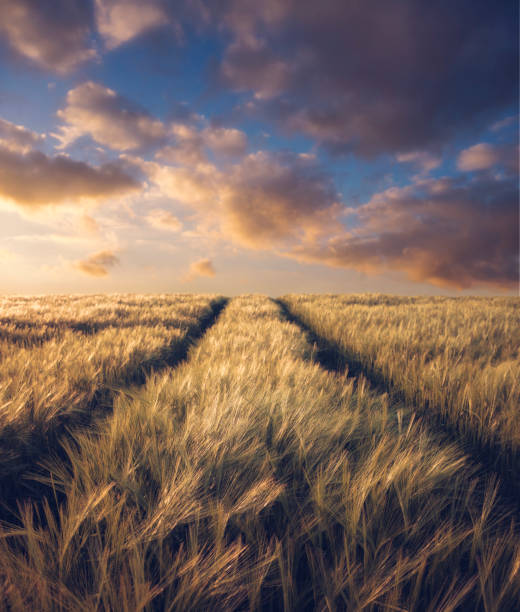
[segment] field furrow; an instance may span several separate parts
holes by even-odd
[[[47,479],[63,497],[57,514],[43,508],[46,520],[39,525],[28,507],[23,513],[23,529],[0,533],[0,588],[10,609],[77,610],[457,610],[513,610],[520,594],[518,532],[496,508],[494,483],[483,483],[458,449],[432,434],[413,413],[400,406],[389,406],[387,397],[315,363],[314,347],[299,327],[287,321],[280,306],[267,298],[247,296],[232,300],[179,368],[150,376],[145,386],[119,394],[111,415],[94,430],[82,432],[64,446],[68,460],[46,461]]]
[[[404,298],[385,296],[303,296],[291,295],[280,299],[290,316],[294,317],[327,345],[326,351],[340,368],[347,368],[354,375],[362,374],[376,386],[387,391],[394,398],[411,404],[436,426],[440,426],[474,455],[475,459],[500,475],[505,493],[512,497],[520,498],[520,486],[517,475],[520,468],[520,422],[518,415],[520,400],[520,312],[518,300],[511,298]]]
[[[224,299],[215,297],[194,296],[186,300],[173,298],[156,312],[153,324],[139,325],[139,313],[134,314],[135,325],[130,326],[122,315],[120,325],[111,325],[89,335],[67,330],[39,346],[13,347],[3,345],[0,375],[0,494],[5,512],[7,505],[16,508],[15,500],[33,493],[34,484],[22,476],[32,471],[38,471],[38,462],[59,449],[59,441],[65,435],[72,437],[71,431],[90,424],[93,417],[101,414],[112,406],[113,398],[120,388],[143,383],[147,374],[154,370],[174,365],[185,357],[190,345],[212,323],[224,304]],[[151,323],[150,312],[143,317]]]

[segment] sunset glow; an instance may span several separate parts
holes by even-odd
[[[166,0],[0,0],[0,281],[3,293],[180,292],[263,293],[278,295],[289,292],[494,294],[518,292],[519,221],[518,199],[518,4],[514,0],[449,2],[322,0],[188,0],[177,2]]]

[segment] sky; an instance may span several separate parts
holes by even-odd
[[[214,292],[232,295],[251,291],[276,295],[293,292],[431,294],[463,295],[518,294],[519,270],[518,139],[518,5],[516,0],[319,0],[0,0],[0,294],[124,292]]]

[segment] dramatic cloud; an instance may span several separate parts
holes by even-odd
[[[292,251],[292,255],[304,261],[319,262],[334,266],[361,270],[370,273],[378,273],[388,270],[403,270],[411,280],[431,283],[442,287],[467,288],[478,285],[509,290],[518,286],[519,224],[516,179],[498,180],[484,179],[466,182],[458,179],[430,179],[404,188],[392,188],[374,196],[366,205],[350,210],[356,223],[352,232],[336,236],[321,244],[310,247],[300,246]]]
[[[176,217],[169,211],[162,209],[155,209],[150,211],[146,217],[147,222],[153,227],[157,229],[173,232],[179,232],[182,228],[182,224],[177,217]]]
[[[0,146],[11,151],[22,153],[28,152],[43,141],[44,137],[22,126],[14,124],[6,120],[0,118]]]
[[[235,165],[227,175],[220,189],[220,200],[223,229],[242,244],[256,248],[264,248],[287,241],[302,240],[307,241],[334,229],[337,225],[336,219],[341,208],[337,201],[338,197],[331,180],[312,161],[292,155],[278,156],[263,152],[248,155],[240,164]]]
[[[163,7],[159,4],[148,0],[146,3],[138,0],[96,0],[96,19],[98,30],[105,40],[106,45],[110,50],[156,27],[169,23],[169,19]]]
[[[192,280],[198,277],[214,277],[216,273],[212,261],[209,259],[204,259],[191,263],[188,274],[185,280]]]
[[[103,277],[108,276],[109,273],[108,268],[112,267],[119,263],[119,259],[113,250],[104,250],[96,253],[92,254],[85,259],[77,262],[73,265],[76,269],[89,276],[98,277]]]
[[[232,38],[221,64],[221,75],[225,83],[237,90],[250,91],[258,98],[270,101],[257,100],[257,106],[282,121],[284,127],[303,132],[334,150],[353,150],[368,156],[384,152],[405,153],[440,146],[460,132],[485,127],[507,108],[518,104],[518,3],[514,0],[493,3],[486,0],[461,0],[457,2],[418,2],[414,0],[372,0],[368,3],[355,0],[299,0],[273,0],[269,2],[224,0],[219,3],[205,3],[214,21],[223,23]]]
[[[340,227],[337,218],[341,210],[331,178],[322,172],[314,159],[304,156],[258,152],[249,155],[222,171],[210,163],[189,167],[164,166],[155,163],[145,164],[144,169],[165,195],[198,210],[204,218],[214,218],[225,236],[240,244],[253,248],[267,248],[285,243],[313,240]]]
[[[112,149],[124,151],[128,150],[146,148],[160,144],[166,138],[166,130],[162,122],[153,118],[141,108],[109,88],[93,82],[87,82],[67,92],[65,109],[58,111],[58,117],[67,124],[59,128],[59,132],[52,135],[60,140],[62,149],[82,136],[89,135],[97,142]]]
[[[497,165],[502,165],[514,172],[518,170],[518,148],[511,145],[493,145],[489,143],[480,143],[462,151],[459,156],[457,162],[458,168],[463,171],[470,171],[487,170]]]
[[[84,61],[95,57],[95,52],[91,47],[88,39],[93,23],[93,12],[91,3],[83,0],[0,0],[0,31],[14,51],[44,68],[61,73],[68,72]]]
[[[125,195],[140,189],[140,184],[115,164],[106,164],[99,167],[90,166],[86,163],[72,160],[64,156],[49,157],[40,152],[32,152],[24,155],[0,147],[0,197],[6,198],[21,206],[32,207],[57,204],[85,199],[96,200]]]

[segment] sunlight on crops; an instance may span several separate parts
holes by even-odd
[[[47,488],[49,501],[55,491],[60,503],[42,502],[35,512],[29,504],[21,508],[20,527],[3,526],[0,536],[0,593],[12,610],[460,610],[513,610],[520,594],[520,557],[517,528],[512,515],[497,496],[497,484],[478,473],[457,444],[436,435],[410,406],[390,404],[386,395],[370,389],[366,382],[327,372],[314,361],[315,349],[300,327],[287,321],[279,304],[263,296],[245,296],[233,299],[180,366],[149,373],[146,384],[121,386],[111,413],[62,442],[63,457],[46,457],[39,479]],[[134,334],[122,327],[120,349],[107,339],[106,359],[124,359],[123,338],[129,342]],[[139,342],[155,352],[162,325],[159,320]],[[77,336],[87,356],[97,353],[89,343],[104,332]],[[210,300],[189,302],[200,317]],[[348,306],[343,304],[336,314],[340,323]],[[313,313],[315,297],[302,305]],[[59,342],[72,342],[70,329]],[[42,347],[16,350],[14,356],[28,350],[46,350]],[[326,307],[333,312],[331,297]]]

